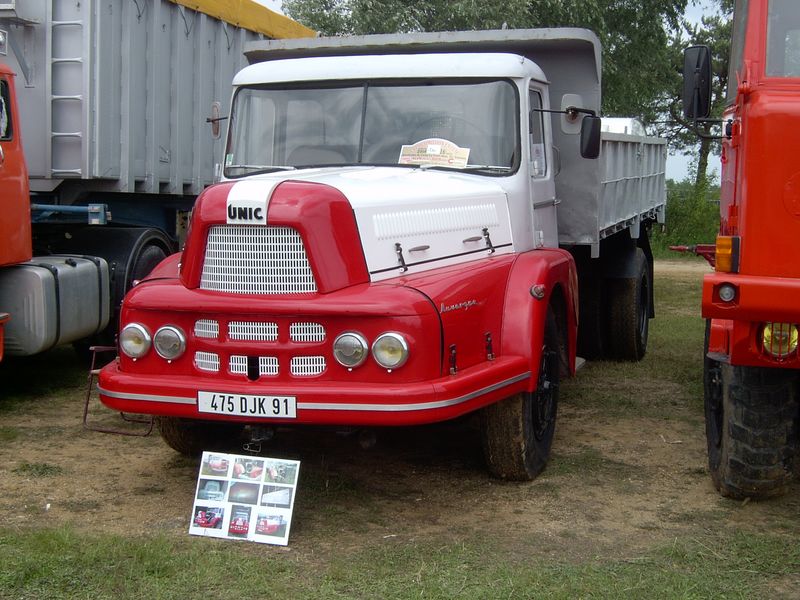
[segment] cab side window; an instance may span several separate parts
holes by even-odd
[[[0,141],[4,141],[11,140],[13,133],[11,109],[10,94],[10,89],[7,81],[3,79],[0,82]]]
[[[546,156],[544,140],[544,124],[543,117],[544,113],[541,112],[542,104],[542,98],[540,93],[534,90],[530,90],[529,95],[529,128],[530,150],[532,169],[532,176],[538,178],[544,177],[547,171]]]

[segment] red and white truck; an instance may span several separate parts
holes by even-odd
[[[711,259],[716,271],[703,277],[702,314],[707,320],[704,369],[705,411],[709,467],[714,484],[723,496],[761,498],[783,494],[794,475],[800,421],[798,403],[798,329],[800,321],[800,263],[797,246],[800,235],[800,171],[797,166],[798,136],[800,129],[800,4],[794,0],[738,0],[735,6],[726,104],[722,121],[720,227],[715,246],[694,248]],[[687,50],[685,58],[684,112],[688,118],[707,119],[711,96],[710,49],[696,46]]]
[[[76,343],[84,349],[98,335],[112,342],[120,304],[129,286],[177,248],[185,235],[186,219],[197,195],[214,180],[214,158],[223,148],[206,119],[226,113],[231,78],[245,63],[242,53],[243,44],[264,37],[313,36],[315,32],[250,0],[229,5],[215,0],[123,2],[33,0],[11,0],[0,3],[0,274],[0,355],[30,356],[62,344]]]
[[[486,459],[492,473],[502,478],[530,479],[545,467],[553,437],[560,376],[574,374],[578,347],[582,355],[637,360],[645,353],[652,302],[652,260],[646,232],[665,215],[665,140],[600,131],[601,47],[594,33],[579,29],[545,29],[374,36],[257,42],[246,46],[251,65],[236,74],[222,181],[203,192],[195,205],[185,249],[165,260],[125,298],[121,315],[118,358],[99,373],[101,402],[114,410],[155,415],[164,440],[179,452],[194,453],[245,426],[255,439],[276,425],[330,425],[363,428],[430,423],[480,411]]]

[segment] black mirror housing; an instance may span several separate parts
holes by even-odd
[[[684,51],[683,90],[683,114],[688,119],[695,120],[709,117],[711,106],[711,87],[712,79],[710,50],[708,46],[691,46]]]
[[[582,157],[586,159],[597,159],[600,153],[601,141],[601,118],[593,115],[585,115],[581,123],[580,146],[580,152]]]

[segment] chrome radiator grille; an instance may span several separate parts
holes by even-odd
[[[317,291],[316,283],[307,258],[301,237],[295,229],[288,227],[271,227],[243,225],[221,225],[212,227],[209,232],[200,285],[200,289],[247,294],[279,294],[312,293]]]

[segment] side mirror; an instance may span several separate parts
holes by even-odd
[[[601,139],[601,118],[593,115],[585,115],[581,123],[580,144],[580,152],[582,157],[588,159],[597,159],[600,153]]]
[[[711,83],[711,64],[710,49],[706,46],[691,46],[684,51],[683,90],[683,111],[685,118],[693,120],[706,118],[710,115]]]

